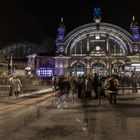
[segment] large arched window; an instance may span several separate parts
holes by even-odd
[[[125,54],[127,50],[125,48],[125,44],[118,38],[114,36],[103,33],[94,33],[89,36],[85,36],[83,39],[83,36],[80,40],[80,37],[73,41],[69,50],[69,54],[73,55],[74,54],[86,54],[87,52],[93,55],[96,54],[106,54],[107,52],[111,54]]]
[[[93,55],[94,56],[107,55],[109,52],[110,54],[111,55],[125,55],[132,54],[133,52],[133,39],[131,34],[123,29],[115,25],[106,23],[99,23],[98,25],[95,23],[90,23],[81,26],[77,28],[72,31],[66,36],[64,40],[65,50],[65,54],[71,55],[80,55],[82,56],[88,54],[86,53]]]

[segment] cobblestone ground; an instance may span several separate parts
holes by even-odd
[[[97,100],[85,100],[83,101],[79,100],[65,108],[57,109],[56,104],[49,106],[44,106],[44,114],[40,118],[35,120],[24,127],[18,130],[11,135],[4,138],[4,140],[139,140],[140,136],[139,129],[140,131],[140,98],[136,98],[138,99],[124,100],[118,101],[118,105],[110,105],[107,100],[103,99],[100,106]]]

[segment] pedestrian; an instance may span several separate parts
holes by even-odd
[[[133,72],[132,71],[131,79],[132,91],[132,93],[137,93],[137,82],[138,84],[136,74]]]
[[[72,99],[73,104],[74,103],[76,95],[76,81],[74,77],[71,77],[70,82],[70,88]]]
[[[91,92],[93,88],[92,87],[92,82],[90,78],[91,77],[87,77],[85,81],[85,85],[86,97],[87,98],[91,99],[92,95],[91,97]]]
[[[57,88],[57,80],[55,74],[52,78],[52,85],[55,92]]]
[[[98,99],[98,95],[99,95],[98,91],[99,85],[99,78],[98,74],[95,73],[93,80],[93,84],[92,82],[94,92],[95,94],[95,99]]]
[[[10,87],[9,88],[9,96],[13,96],[14,88],[14,82],[13,75],[10,75],[9,80],[8,82]]]
[[[113,75],[108,79],[108,84],[109,84],[108,88],[109,96],[109,101],[112,105],[112,101],[114,104],[117,104],[117,98],[116,97],[118,93],[118,89],[119,83],[117,78]]]
[[[15,76],[14,79],[14,88],[15,96],[19,96],[19,94],[21,90],[22,85],[20,79],[19,78]]]

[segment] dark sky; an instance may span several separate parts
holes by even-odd
[[[60,17],[63,16],[64,17],[64,21],[66,28],[66,33],[79,26],[93,21],[93,17],[92,12],[93,7],[100,6],[102,13],[102,21],[107,22],[118,25],[129,31],[129,26],[133,15],[135,15],[137,20],[140,26],[140,13],[139,0],[70,0],[14,0],[0,0],[0,45],[2,45],[21,40],[26,40],[31,41],[37,43],[41,43],[43,39],[50,38],[55,39],[57,31],[58,26],[60,21]]]

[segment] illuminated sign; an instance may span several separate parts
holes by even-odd
[[[52,68],[48,68],[42,67],[40,68],[36,71],[36,72],[39,77],[52,77],[53,75],[53,69]]]

